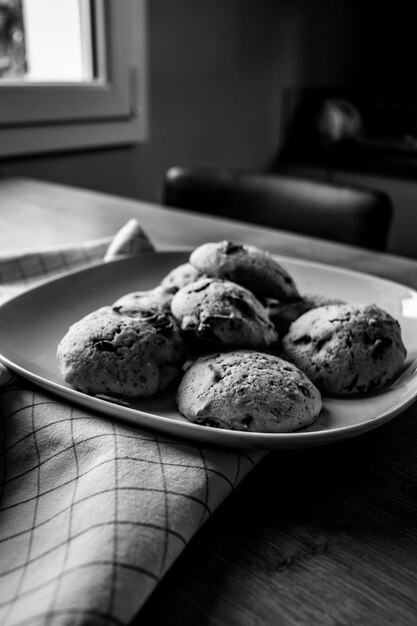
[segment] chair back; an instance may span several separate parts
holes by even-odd
[[[389,196],[383,191],[277,173],[270,174],[229,169],[216,169],[173,167],[168,170],[164,181],[162,201],[165,205],[248,222],[381,251],[386,249],[393,212],[393,207]]]

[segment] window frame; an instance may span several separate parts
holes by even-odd
[[[10,156],[139,142],[146,138],[146,88],[145,65],[146,45],[145,38],[146,0],[90,0],[95,12],[97,72],[98,78],[89,83],[32,83],[21,81],[5,81],[0,83],[0,156]]]

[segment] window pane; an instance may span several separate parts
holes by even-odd
[[[91,81],[93,77],[93,69],[92,30],[89,0],[22,0],[23,10],[23,19],[26,47],[27,70],[26,79],[31,81],[52,82],[76,82]]]
[[[26,58],[24,34],[21,0],[0,0],[0,78],[13,79],[22,79],[26,74]]]
[[[91,82],[94,78],[93,63],[94,56],[93,43],[93,29],[90,0],[0,0],[0,79],[22,79],[26,82],[63,83]]]

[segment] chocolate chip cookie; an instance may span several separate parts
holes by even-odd
[[[406,352],[402,339],[400,325],[390,314],[375,305],[353,304],[336,305],[318,307],[305,313],[293,322],[282,341],[284,353],[287,358],[305,372],[322,393],[333,395],[357,395],[376,391],[388,384],[404,364]]]
[[[265,308],[250,291],[239,285],[230,281],[204,277],[183,287],[174,296],[171,303],[171,311],[185,333],[195,339],[227,346],[256,348],[260,349],[269,347],[276,343],[278,338],[275,328],[269,319]]]
[[[121,313],[110,306],[104,306],[73,324],[58,345],[57,354],[59,371],[64,380],[75,388],[92,395],[102,394],[119,397],[150,396],[169,387],[173,382],[178,380],[186,354],[184,343],[178,325],[170,314],[159,312],[142,310],[140,314],[137,310],[131,315]]]
[[[224,353],[218,353],[198,358],[186,371],[179,385],[176,398],[179,411],[191,421],[201,425],[242,431],[282,433],[291,432],[310,425],[319,415],[322,405],[320,392],[308,378],[295,366],[276,356],[255,351],[238,350]]]
[[[289,274],[274,258],[271,254],[254,246],[236,244],[229,241],[205,243],[194,250],[190,256],[189,262],[200,272],[209,276],[229,280],[239,284],[250,290],[259,298],[274,298],[281,301],[299,300],[300,295],[293,279]]]

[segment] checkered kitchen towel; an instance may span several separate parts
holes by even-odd
[[[0,625],[5,626],[127,624],[134,617],[149,595],[198,529],[263,455],[259,452],[207,449],[101,417],[36,388],[0,366],[0,398],[2,442],[0,520]],[[60,249],[0,258],[0,298],[7,298],[35,282],[63,271],[119,256],[154,249],[136,221],[132,219],[112,241],[108,239]]]

